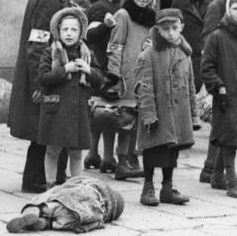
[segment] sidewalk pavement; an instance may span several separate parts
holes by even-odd
[[[111,186],[121,192],[125,199],[125,209],[120,219],[110,224],[106,224],[104,229],[97,230],[87,233],[88,236],[175,236],[237,236],[237,199],[231,198],[226,196],[226,191],[211,189],[210,184],[199,183],[199,175],[205,159],[207,151],[208,139],[210,128],[208,124],[203,124],[202,130],[195,132],[196,143],[192,149],[181,152],[178,167],[175,171],[174,176],[174,185],[182,193],[190,196],[190,202],[184,206],[178,206],[167,204],[161,204],[157,207],[147,207],[140,204],[139,201],[143,183],[143,178],[133,179],[129,179],[125,181],[117,181],[113,179],[113,174],[102,174],[95,170],[83,171],[84,175],[96,177],[104,181]],[[24,167],[26,151],[29,143],[26,141],[16,139],[10,136],[9,131],[5,124],[0,124],[0,236],[10,235],[6,229],[6,222],[19,214],[22,207],[34,194],[21,193],[22,173]],[[59,235],[75,235],[71,232],[66,232],[52,231],[27,232],[20,235],[46,235],[50,236]],[[154,180],[155,180],[156,193],[158,197],[161,181],[161,171],[157,168]]]

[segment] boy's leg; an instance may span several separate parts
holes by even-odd
[[[56,180],[56,184],[63,184],[66,180],[66,171],[68,159],[68,155],[66,147],[65,149],[64,147],[60,153],[57,166],[57,173]]]
[[[141,167],[139,163],[137,154],[135,153],[137,138],[137,130],[135,130],[131,132],[131,136],[130,140],[128,153],[129,155],[129,163],[132,167],[135,170],[139,172],[140,172],[140,177],[144,177],[144,173],[142,168]]]
[[[115,135],[116,133],[112,131],[104,131],[103,134],[104,152],[103,160],[102,161],[100,167],[100,172],[102,173],[106,173],[108,169],[109,170],[113,173],[114,173],[117,165],[116,161],[114,157],[114,147]]]
[[[118,145],[117,150],[118,160],[118,164],[115,171],[115,179],[120,180],[124,180],[127,178],[132,178],[141,177],[137,174],[139,173],[135,170],[133,170],[128,161],[128,159],[129,145],[131,136],[130,132],[119,132],[118,135]]]
[[[209,141],[208,148],[207,157],[205,161],[204,166],[201,172],[200,177],[200,182],[209,183],[210,183],[210,180],[213,169],[216,156],[219,151],[219,147],[216,147],[212,145],[209,137]],[[211,132],[210,135],[211,137]]]
[[[182,204],[189,201],[189,198],[187,197],[188,196],[182,195],[176,190],[172,188],[172,182],[174,166],[168,166],[163,168],[162,169],[163,180],[162,183],[162,188],[160,192],[160,202],[164,203],[179,204],[177,205]],[[175,159],[177,160],[179,153],[179,151],[175,149],[168,149],[168,147],[166,151],[167,153],[167,158],[170,158],[170,160]]]
[[[156,206],[160,203],[159,202],[155,195],[155,189],[153,183],[154,167],[147,167],[145,163],[143,162],[144,168],[144,173],[145,177],[144,182],[142,193],[140,199],[141,204],[151,206]],[[143,160],[144,160],[145,157],[143,155]]]
[[[84,160],[84,165],[85,169],[90,169],[92,165],[95,169],[98,169],[100,166],[101,162],[101,158],[98,153],[98,147],[99,141],[101,134],[101,132],[99,131],[91,130],[90,148],[90,149],[86,156]]]
[[[40,213],[40,209],[36,206],[27,206],[23,211],[20,217],[14,218],[7,223],[6,227],[9,232],[13,233],[17,233],[21,231],[22,230],[29,229],[27,228],[38,222]]]
[[[227,195],[231,197],[237,198],[237,179],[235,169],[235,158],[236,150],[231,148],[226,148],[222,147],[221,149],[223,161],[224,161],[224,166],[226,171],[227,189]]]
[[[82,153],[80,149],[74,149],[70,148],[69,147],[68,152],[70,159],[70,167],[71,177],[78,176],[81,174],[82,170]]]
[[[218,148],[218,151],[215,160],[213,172],[211,176],[211,187],[215,189],[227,189],[226,180],[224,173],[224,164],[222,154],[222,152],[220,148]]]
[[[62,148],[57,146],[53,146],[49,145],[46,149],[45,160],[45,174],[47,183],[49,183],[51,184],[55,182],[56,181],[57,169],[58,158],[60,153],[62,149]]]

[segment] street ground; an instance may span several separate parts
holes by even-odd
[[[226,191],[212,189],[209,184],[199,183],[199,177],[207,152],[209,129],[209,124],[203,124],[202,130],[195,132],[196,143],[192,149],[181,152],[178,167],[175,171],[174,176],[174,187],[184,194],[190,196],[190,202],[183,206],[178,206],[167,204],[161,204],[157,207],[148,207],[144,206],[139,203],[140,196],[143,184],[142,178],[119,181],[114,180],[113,174],[102,174],[97,170],[82,171],[84,175],[96,177],[120,191],[125,199],[125,209],[120,219],[110,224],[106,224],[104,229],[97,230],[87,233],[88,236],[175,236],[237,236],[237,199],[226,196]],[[10,235],[6,229],[6,222],[19,214],[22,207],[34,194],[21,193],[22,173],[24,167],[26,151],[29,143],[26,141],[16,139],[10,136],[9,131],[5,124],[0,124],[0,236]],[[66,232],[52,231],[27,232],[20,235],[46,235],[50,236],[59,235],[75,235],[71,232]],[[159,169],[156,169],[155,180],[156,193],[158,197],[161,184],[161,174]],[[103,151],[100,144],[100,154]]]

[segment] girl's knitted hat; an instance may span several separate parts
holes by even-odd
[[[85,39],[88,26],[88,21],[86,16],[81,8],[77,7],[67,7],[69,8],[64,8],[56,12],[53,16],[50,23],[50,31],[53,37],[54,41],[56,41],[60,40],[59,29],[58,27],[62,18],[68,15],[72,15],[76,17],[79,21],[81,29],[81,39]]]
[[[59,66],[65,65],[68,61],[68,57],[66,51],[63,47],[60,40],[59,27],[59,25],[62,19],[66,16],[70,15],[75,16],[78,20],[80,24],[81,32],[79,46],[80,44],[80,52],[81,58],[85,60],[88,64],[90,64],[91,58],[90,52],[86,45],[82,39],[85,39],[88,26],[88,22],[87,18],[82,9],[83,8],[77,7],[70,7],[64,8],[56,12],[53,16],[50,23],[50,31],[53,37],[53,42],[51,46],[52,48],[52,70],[53,70]],[[85,78],[85,74],[81,72],[81,76],[80,83],[86,86],[89,86]],[[70,72],[67,76],[68,79],[71,79],[71,75]]]

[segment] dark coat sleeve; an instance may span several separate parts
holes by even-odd
[[[110,28],[104,24],[104,17],[106,13],[106,11],[100,5],[94,4],[89,11],[88,15],[89,23],[96,22],[101,22],[101,24],[96,27],[90,28],[88,29],[87,36],[88,43],[93,43],[97,42],[101,39],[102,40],[104,40],[104,35],[108,34],[110,32],[111,28]]]
[[[92,86],[93,87],[97,89],[104,83],[104,79],[103,74],[100,67],[99,63],[97,61],[95,56],[93,52],[91,52],[91,74],[89,75],[87,75],[87,79],[90,83]]]
[[[32,15],[31,20],[29,23],[30,28],[33,29],[37,29],[42,30],[49,31],[49,25],[51,18],[54,13],[60,9],[61,5],[60,6],[60,1],[41,0],[36,4],[34,9],[32,9]],[[41,87],[39,85],[38,70],[40,59],[43,52],[44,48],[48,46],[48,43],[34,42],[27,42],[26,49],[26,58],[28,63],[30,83],[30,90],[33,92]]]
[[[52,71],[51,65],[52,67],[51,48],[46,48],[41,58],[39,69],[39,82],[42,87],[48,88],[52,86],[54,86],[61,83],[68,82],[67,75],[64,66],[59,66],[55,68]]]
[[[219,56],[218,43],[218,35],[214,31],[208,38],[206,43],[205,45],[204,52],[201,63],[201,70],[203,81],[205,84],[207,91],[213,95],[217,94],[220,87],[224,86],[223,81],[219,74],[218,73],[218,60]]]

